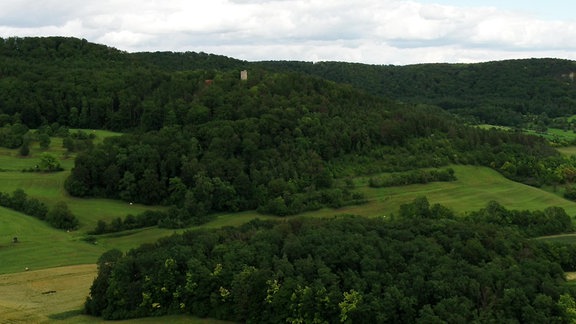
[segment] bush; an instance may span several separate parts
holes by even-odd
[[[78,220],[72,213],[65,202],[58,202],[53,207],[46,215],[46,221],[51,225],[56,228],[69,230],[77,228],[79,223]]]
[[[456,180],[453,169],[448,168],[446,169],[420,170],[416,170],[408,172],[391,174],[370,178],[369,182],[369,186],[375,188],[395,186],[400,186],[412,184],[423,184],[431,182],[447,182]]]

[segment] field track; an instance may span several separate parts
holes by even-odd
[[[80,310],[89,292],[89,288],[97,273],[95,264],[62,267],[0,275],[0,323],[45,323],[54,322],[48,317],[51,315]]]

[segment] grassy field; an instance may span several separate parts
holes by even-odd
[[[576,155],[576,146],[566,146],[564,147],[560,147],[556,148],[559,152],[567,156]]]
[[[81,315],[83,304],[89,292],[89,288],[97,273],[96,265],[87,265],[69,266],[40,270],[36,270],[0,276],[0,322],[5,323],[122,323],[130,324],[143,323],[159,323],[159,318],[149,318],[120,321],[105,321],[99,318]],[[160,319],[162,323],[222,324],[227,322],[184,316],[167,316]]]
[[[431,204],[439,203],[448,207],[460,214],[464,214],[485,207],[488,201],[493,200],[497,201],[507,208],[512,209],[543,209],[549,206],[558,206],[563,208],[571,215],[576,215],[576,203],[565,199],[555,194],[536,188],[508,180],[494,170],[484,167],[452,165],[458,181],[450,182],[439,182],[424,184],[418,184],[398,187],[372,188],[368,186],[369,177],[356,179],[357,189],[365,194],[368,198],[369,204],[345,207],[338,210],[325,209],[318,212],[312,212],[304,215],[327,216],[338,214],[355,214],[369,217],[380,216],[386,216],[398,212],[400,205],[411,202],[415,197],[426,196]]]
[[[93,244],[85,241],[86,232],[92,229],[99,219],[107,220],[141,212],[152,207],[104,199],[80,199],[68,196],[62,186],[72,166],[72,159],[55,147],[48,150],[62,159],[66,171],[54,173],[27,173],[19,171],[36,163],[33,157],[40,153],[39,148],[33,148],[31,157],[20,158],[15,150],[0,149],[0,191],[9,193],[21,187],[30,196],[41,200],[50,206],[58,201],[65,201],[81,222],[79,231],[67,232],[54,229],[34,218],[0,207],[0,319],[10,319],[15,322],[101,323],[101,320],[81,315],[79,311],[95,274],[94,263],[104,251],[114,248],[126,251],[143,243],[151,243],[162,237],[183,231],[160,229],[154,227],[98,236]],[[366,195],[368,203],[357,206],[349,206],[336,210],[327,208],[293,217],[329,217],[345,214],[354,214],[369,217],[381,217],[397,213],[400,206],[420,196],[426,196],[431,204],[440,203],[461,214],[484,207],[489,200],[496,200],[509,209],[541,209],[551,206],[561,206],[571,215],[576,215],[576,203],[566,200],[555,194],[507,180],[498,173],[488,168],[471,166],[452,166],[458,181],[384,188],[369,188],[368,177],[355,179],[356,189]],[[252,210],[239,213],[220,214],[201,228],[214,228],[240,225],[255,218],[268,219],[279,219],[276,217],[261,215]],[[186,317],[161,318],[163,322],[180,323],[223,323]],[[156,323],[155,319],[119,322],[124,323]],[[557,239],[576,240],[576,236],[565,236]],[[13,237],[18,237],[18,243],[13,243]]]

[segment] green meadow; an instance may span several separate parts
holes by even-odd
[[[3,247],[0,251],[0,257],[4,262],[0,263],[0,273],[21,271],[23,267],[17,260],[28,259],[34,267],[44,268],[69,264],[94,263],[102,252],[112,248],[118,248],[125,251],[140,244],[153,242],[159,238],[182,231],[154,228],[147,228],[98,236],[95,243],[89,243],[84,240],[87,231],[92,230],[99,219],[109,221],[118,217],[124,217],[128,214],[136,214],[151,208],[162,208],[134,204],[108,199],[82,199],[68,196],[63,188],[64,181],[69,171],[50,173],[34,173],[15,171],[0,172],[0,191],[11,192],[21,187],[30,196],[41,200],[49,205],[59,201],[65,201],[80,221],[79,230],[69,233],[52,229],[45,224],[30,217],[2,208],[0,236]],[[369,176],[355,179],[356,189],[366,195],[368,203],[361,205],[333,209],[327,208],[291,217],[331,217],[337,215],[352,214],[370,217],[387,217],[397,213],[401,205],[410,202],[417,197],[426,196],[431,204],[437,203],[447,206],[461,215],[484,207],[489,200],[496,200],[508,209],[542,209],[552,205],[564,208],[571,215],[576,215],[576,204],[553,193],[508,180],[492,169],[484,167],[453,165],[457,181],[419,184],[398,187],[372,188],[368,186]],[[243,212],[216,215],[213,221],[200,228],[215,228],[242,224],[255,218],[266,219],[278,219],[280,218],[259,214],[253,210]],[[10,241],[13,236],[25,237],[27,242],[17,245],[18,253]]]
[[[87,232],[94,228],[98,220],[108,221],[131,214],[135,215],[149,209],[163,207],[138,205],[110,199],[82,199],[69,196],[65,191],[63,185],[73,166],[73,156],[68,155],[62,147],[61,139],[53,138],[49,149],[41,150],[36,143],[31,146],[30,157],[19,157],[18,150],[0,149],[0,191],[10,193],[21,187],[29,196],[39,199],[50,207],[58,201],[64,201],[80,221],[80,229],[69,233],[54,229],[31,217],[6,209],[0,209],[0,273],[21,272],[25,267],[44,268],[86,263],[95,263],[100,254],[113,247],[126,251],[143,243],[153,242],[162,237],[183,231],[154,228],[147,228],[98,236],[95,242],[90,243],[85,240]],[[420,196],[426,196],[431,204],[440,203],[461,214],[484,207],[488,201],[495,200],[510,209],[541,209],[551,206],[561,206],[571,215],[576,215],[576,204],[553,193],[507,180],[494,170],[484,167],[453,165],[457,181],[410,185],[401,187],[373,188],[368,187],[369,177],[358,177],[354,181],[357,190],[364,193],[368,200],[366,204],[335,209],[327,208],[291,217],[331,217],[337,215],[352,214],[370,217],[387,217],[397,213],[400,206]],[[255,210],[236,213],[217,214],[210,223],[204,224],[200,228],[214,228],[240,225],[255,218],[266,219],[280,219],[276,217],[258,214]],[[22,172],[38,163],[39,155],[45,151],[58,157],[65,171],[50,173]],[[119,135],[112,132],[95,131],[100,142],[106,137]],[[22,242],[14,244],[11,240],[17,236]]]
[[[38,269],[79,264],[94,263],[105,250],[94,244],[88,244],[80,240],[76,234],[54,229],[45,223],[34,218],[5,208],[0,208],[0,260],[0,274],[24,271],[26,268],[33,269]],[[13,239],[18,238],[15,244]]]
[[[560,147],[556,148],[559,152],[567,156],[569,156],[576,155],[576,146],[567,146],[563,147]]]
[[[184,231],[152,227],[97,236],[92,240],[87,240],[87,232],[93,229],[99,219],[107,221],[130,214],[136,214],[151,208],[162,208],[157,206],[132,205],[125,202],[106,199],[82,199],[69,196],[62,187],[73,165],[73,158],[58,147],[52,147],[46,151],[58,156],[65,170],[60,172],[50,173],[21,172],[37,163],[37,156],[44,151],[34,146],[29,157],[19,157],[17,150],[0,149],[0,191],[9,193],[21,187],[30,196],[41,200],[49,206],[59,201],[65,201],[81,223],[77,231],[68,232],[54,229],[34,218],[5,208],[0,209],[0,274],[25,274],[26,270],[50,269],[56,271],[57,267],[94,264],[102,253],[113,248],[127,251],[144,243],[152,243],[160,238]],[[561,206],[572,216],[576,215],[576,203],[566,200],[556,194],[508,180],[495,171],[485,167],[453,165],[457,180],[452,182],[440,182],[383,188],[368,187],[369,177],[354,178],[355,189],[365,194],[368,202],[362,205],[331,209],[327,208],[290,217],[332,217],[338,215],[354,214],[369,217],[389,217],[397,213],[401,205],[410,202],[417,197],[426,196],[431,204],[440,203],[450,208],[460,215],[484,207],[489,200],[496,200],[508,209],[541,209],[551,206]],[[217,214],[212,221],[198,228],[215,228],[240,225],[255,218],[266,219],[282,219],[277,217],[258,214],[255,210],[236,213]],[[106,323],[100,319],[80,315],[81,300],[76,304],[61,307],[62,311],[47,310],[42,316],[64,323]],[[224,323],[211,320],[204,320],[182,316],[162,318],[176,323]],[[70,293],[85,295],[92,280],[88,278],[77,281],[78,288]],[[546,239],[576,242],[576,235],[565,235]],[[75,278],[73,273],[59,279],[60,285]],[[10,312],[9,307],[0,303],[0,311]],[[141,323],[141,319],[121,323]],[[26,306],[25,298],[19,302]]]

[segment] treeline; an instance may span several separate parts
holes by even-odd
[[[425,184],[431,182],[448,182],[456,180],[453,169],[449,168],[445,169],[416,170],[402,173],[395,173],[377,176],[369,178],[369,186],[375,188],[397,186],[401,186],[413,184]]]
[[[484,209],[470,213],[469,217],[472,221],[489,223],[508,227],[512,226],[532,237],[571,232],[574,230],[571,217],[567,214],[563,208],[557,207],[549,207],[541,211],[515,210],[508,210],[498,203],[494,201],[490,201]]]
[[[438,106],[480,123],[514,126],[526,126],[536,124],[551,125],[554,117],[570,116],[576,113],[576,89],[570,75],[574,70],[574,62],[569,60],[553,59],[522,59],[470,64],[421,64],[404,66],[378,65],[338,62],[320,62],[316,63],[289,61],[258,62],[257,65],[276,71],[297,71],[342,83],[347,83],[374,94],[412,103],[424,103]]]
[[[501,226],[511,228],[528,237],[535,237],[565,233],[570,233],[574,231],[574,226],[571,218],[562,207],[548,207],[543,210],[509,210],[496,201],[489,201],[484,208],[468,213],[463,221]],[[399,211],[399,215],[400,219],[453,219],[455,216],[451,210],[439,204],[431,205],[426,197],[418,197],[410,203],[401,205]]]
[[[30,197],[21,189],[17,189],[11,194],[0,192],[0,206],[8,208],[36,218],[46,222],[54,228],[70,230],[76,229],[79,224],[78,220],[69,209],[65,202],[58,202],[50,209],[42,202],[35,198]]]
[[[105,253],[98,261],[99,273],[92,286],[84,308],[88,314],[114,319],[184,313],[239,322],[273,323],[288,322],[358,323],[421,322],[571,322],[574,318],[574,292],[565,282],[563,270],[552,255],[553,249],[547,248],[538,241],[526,239],[516,228],[487,223],[480,219],[466,220],[452,217],[445,207],[435,205],[430,207],[425,198],[407,205],[404,216],[391,221],[348,216],[331,219],[296,219],[280,222],[254,221],[237,228],[189,231],[131,251],[125,254],[115,250]]]
[[[377,65],[337,62],[320,62],[316,63],[283,61],[263,62],[247,62],[213,54],[185,52],[126,53],[106,46],[90,43],[85,40],[61,37],[41,38],[0,38],[0,86],[3,90],[0,96],[0,119],[18,117],[30,128],[57,122],[76,128],[100,128],[116,130],[125,130],[139,127],[141,118],[147,119],[146,124],[161,122],[170,110],[177,114],[189,105],[191,97],[208,80],[217,81],[219,72],[230,71],[238,78],[240,69],[250,69],[248,84],[261,77],[262,73],[297,73],[317,76],[324,79],[351,85],[372,94],[404,102],[434,105],[470,118],[478,122],[510,126],[531,125],[552,125],[554,118],[575,114],[576,89],[570,75],[574,68],[574,61],[555,59],[536,59],[514,60],[469,64],[423,64],[403,66]],[[166,113],[156,111],[161,106]]]
[[[136,215],[129,214],[122,218],[118,217],[109,222],[99,219],[94,229],[89,231],[88,234],[95,235],[118,232],[146,227],[157,226],[161,228],[182,228],[204,224],[212,219],[212,215],[199,215],[183,208],[173,206],[165,210],[148,210]]]

